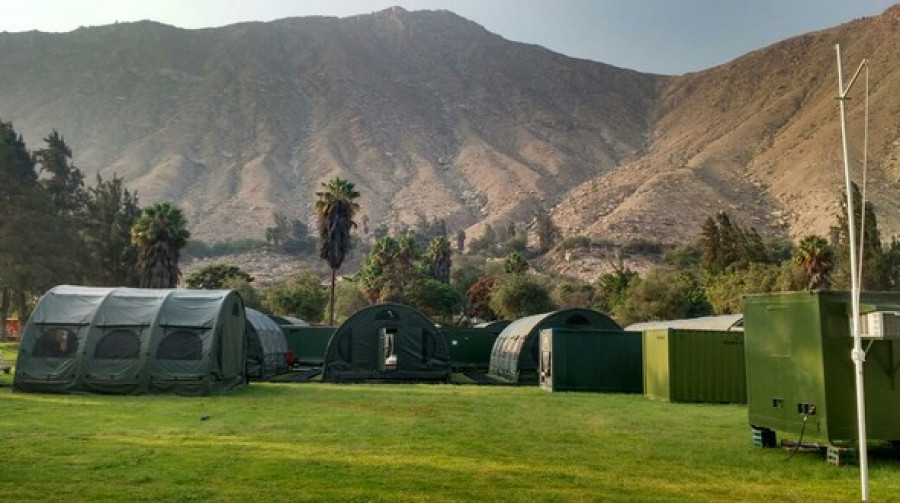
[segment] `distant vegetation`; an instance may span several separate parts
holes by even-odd
[[[237,254],[264,249],[269,245],[261,239],[244,238],[246,239],[240,239],[220,241],[209,243],[199,240],[189,240],[183,251],[186,257],[195,258],[211,258]]]
[[[85,186],[80,170],[71,163],[71,152],[56,130],[45,138],[45,148],[30,153],[11,124],[0,122],[0,197],[4,203],[4,225],[0,226],[0,317],[15,313],[25,319],[37,298],[50,287],[63,283],[105,286],[173,286],[179,277],[178,256],[219,257],[261,249],[310,256],[316,251],[335,273],[351,250],[362,263],[361,269],[348,272],[330,296],[319,275],[302,269],[257,291],[249,273],[227,263],[208,266],[183,279],[190,288],[236,288],[248,305],[281,315],[296,315],[314,322],[345,319],[366,303],[397,302],[414,306],[444,325],[510,319],[565,307],[588,307],[609,314],[623,325],[641,321],[741,312],[744,294],[805,289],[847,289],[849,285],[846,208],[842,207],[828,236],[807,235],[796,244],[781,240],[764,240],[755,229],[742,227],[723,211],[705,219],[692,242],[674,246],[643,239],[620,243],[578,235],[563,237],[544,211],[537,212],[529,222],[508,221],[467,242],[464,230],[451,231],[444,220],[419,215],[416,225],[391,232],[382,225],[371,230],[364,216],[359,229],[354,219],[360,195],[347,180],[332,179],[318,195],[318,241],[303,222],[277,212],[263,239],[228,240],[209,244],[188,238],[187,223],[178,209],[165,202],[142,208],[121,179],[97,179],[94,187]],[[882,242],[873,205],[860,203],[859,190],[854,186],[856,220],[865,213],[864,241],[863,289],[900,290],[900,241]],[[539,265],[570,253],[606,256],[611,268],[590,281],[547,275]],[[639,256],[657,265],[641,275],[625,266],[625,262]],[[334,306],[334,315],[325,313],[325,305]]]

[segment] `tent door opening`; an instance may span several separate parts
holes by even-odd
[[[381,349],[381,354],[379,360],[379,370],[384,371],[392,371],[397,369],[397,359],[396,342],[397,328],[393,327],[384,327],[379,330],[379,346]]]

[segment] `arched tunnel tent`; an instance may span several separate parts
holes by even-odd
[[[550,328],[563,328],[573,330],[594,330],[598,329],[621,330],[620,326],[608,316],[593,310],[581,308],[571,308],[522,318],[511,323],[501,332],[494,344],[491,354],[488,375],[513,383],[538,383],[539,343],[539,334],[541,329]]]
[[[450,360],[448,350],[444,340],[433,322],[415,308],[398,304],[379,304],[364,308],[350,317],[334,332],[327,345],[323,369],[323,380],[330,381],[387,380],[428,380],[447,381],[450,375]]]
[[[63,285],[51,289],[41,298],[23,333],[13,385],[17,391],[48,392],[96,392],[118,394],[160,393],[207,394],[241,385],[244,380],[244,309],[239,294],[230,290],[180,290],[82,287]]]
[[[247,328],[247,347],[246,368],[248,378],[265,379],[288,371],[287,353],[288,349],[284,333],[274,319],[255,309],[246,308]]]

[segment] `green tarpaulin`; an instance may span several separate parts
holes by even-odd
[[[323,370],[323,380],[330,381],[386,380],[450,380],[450,358],[445,342],[432,321],[414,308],[397,304],[379,304],[362,309],[353,315],[336,330],[329,341],[326,352]]]
[[[254,379],[265,379],[289,371],[287,357],[288,348],[284,333],[275,320],[261,312],[247,307],[246,311],[247,325],[247,354],[246,365],[248,377]]]
[[[241,297],[232,290],[213,290],[98,288],[62,285],[51,289],[41,298],[23,332],[13,385],[15,391],[38,392],[91,392],[121,394],[161,393],[208,394],[242,385],[245,380],[245,313]]]

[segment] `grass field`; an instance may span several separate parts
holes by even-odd
[[[0,388],[0,500],[7,501],[718,501],[849,501],[859,500],[859,471],[854,467],[830,467],[818,453],[800,453],[788,462],[782,449],[763,449],[752,447],[745,406],[668,404],[638,396],[577,393],[549,393],[536,388],[445,385],[337,385],[322,383],[265,383],[215,397],[60,395],[12,393],[9,387]],[[900,496],[900,457],[886,448],[870,448],[871,501],[897,501]]]

